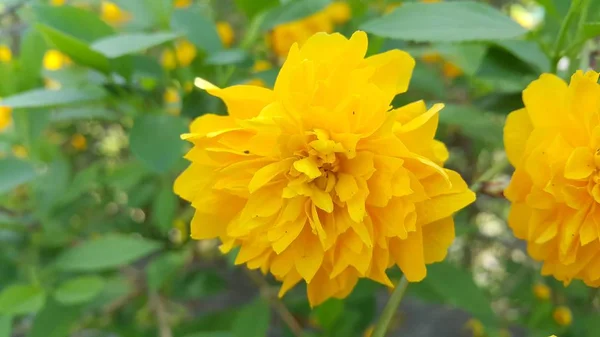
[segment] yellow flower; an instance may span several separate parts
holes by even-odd
[[[325,10],[326,13],[335,24],[341,24],[345,23],[350,20],[351,16],[351,9],[349,5],[345,2],[337,1],[330,4]]]
[[[462,75],[463,73],[462,69],[450,62],[446,61],[443,63],[442,70],[443,76],[449,79],[453,79],[458,77]]]
[[[28,157],[28,151],[26,147],[22,145],[15,145],[12,147],[13,155],[17,157],[23,159]]]
[[[163,51],[161,59],[161,63],[166,69],[171,70],[175,69],[178,64],[182,67],[189,66],[195,58],[197,54],[197,50],[195,46],[190,42],[186,40],[182,40],[177,42],[175,46],[175,54],[171,49],[167,49]]]
[[[547,300],[550,298],[551,294],[551,289],[546,285],[542,283],[538,283],[534,285],[533,290],[534,294],[537,299],[543,300]]]
[[[308,300],[314,307],[329,298],[344,298],[351,292],[359,278],[368,278],[392,287],[385,269],[398,265],[410,282],[418,282],[426,276],[426,264],[443,260],[454,237],[453,213],[473,202],[475,197],[457,172],[442,168],[448,153],[443,143],[434,140],[441,103],[428,109],[422,100],[397,109],[389,107],[394,96],[407,90],[415,60],[403,51],[393,50],[366,58],[367,34],[357,31],[349,40],[339,34],[316,33],[301,48],[294,44],[277,78],[274,90],[253,86],[239,85],[221,89],[199,78],[195,84],[226,103],[229,116],[205,114],[191,124],[189,133],[181,136],[195,145],[185,157],[193,163],[176,179],[174,191],[196,208],[191,224],[191,236],[195,239],[219,238],[222,242],[221,252],[228,252],[234,247],[240,247],[236,262],[272,275],[282,282],[280,297],[300,281],[307,282]]]
[[[470,318],[465,324],[465,328],[471,332],[473,337],[484,337],[485,335],[485,330],[484,326],[481,321],[477,320],[478,319]]]
[[[561,326],[567,326],[571,325],[572,321],[572,314],[569,308],[565,306],[558,306],[553,312],[553,318],[556,323]]]
[[[12,59],[12,53],[11,48],[5,45],[0,45],[0,62],[2,63],[6,63],[11,61]]]
[[[131,15],[127,12],[122,10],[119,6],[112,2],[108,1],[102,1],[101,6],[101,16],[103,20],[110,24],[117,25],[125,23],[131,19]]]
[[[221,40],[223,45],[226,47],[230,47],[233,43],[235,36],[234,30],[233,29],[229,23],[224,21],[220,21],[216,23],[216,26],[217,32]]]
[[[266,86],[266,85],[263,80],[262,80],[258,78],[254,78],[249,80],[244,84],[251,86],[267,87]]]
[[[167,88],[163,94],[163,98],[166,105],[166,109],[169,114],[176,115],[180,114],[181,103],[181,99],[180,94],[178,90],[174,88]]]
[[[61,6],[65,4],[66,2],[66,0],[51,0],[50,2],[52,6]]]
[[[81,151],[83,151],[87,149],[87,141],[85,137],[81,134],[78,133],[73,135],[70,142],[72,147],[76,150]]]
[[[4,130],[11,124],[12,120],[12,108],[11,108],[7,106],[1,106],[1,99],[0,101],[0,131]]]
[[[425,52],[421,57],[421,58],[425,63],[432,64],[437,63],[442,61],[442,58],[440,54],[436,52]]]
[[[192,4],[193,0],[175,0],[174,3],[174,7],[177,8],[184,8],[188,7]]]
[[[528,242],[528,252],[534,259],[543,261],[542,275],[551,275],[567,284],[573,279],[583,280],[588,286],[600,287],[600,183],[600,86],[598,82],[598,73],[577,71],[572,77],[569,85],[555,75],[543,74],[523,91],[524,108],[514,111],[508,116],[504,131],[504,140],[508,159],[516,169],[505,195],[512,203],[508,221],[516,236]]]
[[[44,68],[48,70],[53,71],[61,69],[66,65],[71,63],[70,58],[57,50],[49,50],[44,54],[43,63]]]
[[[268,70],[270,70],[272,67],[271,63],[269,61],[263,60],[256,60],[254,64],[252,70],[254,73],[261,72]]]

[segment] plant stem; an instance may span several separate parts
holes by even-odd
[[[571,22],[574,18],[580,5],[581,0],[577,1],[573,0],[566,16],[561,25],[555,45],[552,59],[551,70],[552,73],[557,73],[558,62],[563,55],[563,47],[568,34],[569,29],[571,25]]]
[[[396,312],[403,298],[408,286],[408,282],[405,276],[403,275],[400,281],[394,290],[382,312],[373,332],[372,337],[384,337],[388,329],[389,324],[391,320]]]
[[[471,184],[470,189],[475,192],[479,190],[482,184],[490,180],[500,173],[504,171],[509,165],[508,161],[506,159],[502,159],[493,165],[485,171]]]

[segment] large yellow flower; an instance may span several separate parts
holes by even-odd
[[[508,221],[516,236],[528,242],[528,252],[533,258],[543,261],[542,273],[567,283],[574,279],[580,279],[590,286],[600,286],[600,89],[598,82],[598,73],[591,71],[584,73],[580,70],[572,76],[569,86],[555,75],[544,74],[537,80],[531,83],[523,93],[524,108],[513,112],[507,118],[504,134],[505,147],[509,160],[516,169],[511,182],[505,193],[512,205]]]
[[[228,107],[229,116],[205,115],[193,121],[190,133],[181,136],[195,145],[186,156],[192,163],[175,182],[175,193],[192,203],[196,213],[191,223],[191,236],[195,239],[221,238],[223,253],[240,246],[236,263],[270,273],[283,282],[280,297],[303,279],[308,285],[308,297],[311,305],[316,305],[331,297],[343,298],[351,292],[358,279],[364,277],[392,286],[385,269],[397,264],[411,282],[425,278],[427,264],[443,260],[454,237],[454,226],[451,215],[474,200],[474,195],[456,172],[441,168],[448,155],[445,145],[433,139],[438,123],[438,112],[444,106],[439,103],[428,109],[422,100],[397,109],[389,106],[395,95],[406,91],[415,62],[407,53],[395,50],[365,58],[367,39],[365,32],[357,32],[349,40],[339,34],[317,33],[300,48],[294,43],[277,79],[274,90],[252,86],[240,85],[220,89],[204,81],[198,81],[209,93],[222,99]]]
[[[273,50],[278,57],[285,57],[293,44],[296,43],[302,44],[315,33],[322,32],[330,33],[334,31],[334,24],[342,24],[348,21],[351,16],[351,10],[348,4],[344,2],[339,1],[332,3],[323,10],[305,18],[291,22],[276,26],[273,30],[270,37],[270,43]]]

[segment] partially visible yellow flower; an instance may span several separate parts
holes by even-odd
[[[426,63],[432,64],[440,62],[443,60],[440,54],[436,52],[425,52],[421,57],[422,60]]]
[[[175,54],[172,49],[167,49],[163,51],[161,59],[161,63],[166,69],[170,70],[175,69],[178,65],[182,67],[189,66],[195,58],[197,54],[197,50],[195,46],[190,42],[186,40],[181,40],[176,43],[175,48]]]
[[[53,71],[61,69],[66,65],[70,64],[71,62],[70,58],[64,54],[57,50],[49,50],[44,54],[43,63],[44,68],[48,70]]]
[[[181,99],[179,91],[175,88],[167,88],[164,93],[163,97],[166,107],[167,113],[174,115],[179,115],[181,108]]]
[[[477,320],[478,319],[470,318],[465,324],[465,328],[470,331],[473,337],[484,337],[485,335],[485,330],[484,326],[481,321]]]
[[[337,24],[341,24],[345,23],[350,20],[351,16],[351,9],[348,3],[341,1],[337,1],[330,4],[325,10],[326,14],[330,17],[333,22]]]
[[[7,106],[2,106],[1,100],[0,99],[0,132],[7,128],[11,123],[12,121],[12,108],[11,108]]]
[[[273,67],[272,66],[270,62],[266,60],[256,60],[254,64],[252,70],[252,71],[256,73],[264,71],[269,70]]]
[[[427,275],[427,264],[443,260],[454,237],[453,213],[474,201],[475,197],[458,173],[442,167],[449,154],[444,144],[434,139],[442,103],[428,108],[421,100],[396,109],[390,107],[393,97],[407,90],[415,61],[411,56],[397,49],[365,58],[368,42],[366,33],[358,31],[349,40],[340,34],[319,33],[308,39],[301,48],[294,44],[278,76],[274,90],[255,86],[239,85],[221,89],[201,79],[195,84],[225,102],[229,116],[204,114],[191,124],[189,133],[181,136],[194,145],[186,157],[192,164],[175,180],[174,191],[196,209],[191,224],[191,237],[195,239],[220,238],[223,254],[240,247],[236,263],[274,275],[282,284],[280,297],[299,282],[306,282],[309,302],[313,307],[330,298],[343,298],[349,295],[360,278],[368,278],[388,286],[393,286],[385,270],[397,264],[410,282],[418,282]]]
[[[0,62],[6,63],[11,61],[12,59],[12,53],[11,48],[5,45],[0,45]]]
[[[117,25],[125,23],[131,19],[131,15],[127,12],[123,10],[116,4],[112,2],[108,1],[102,1],[101,6],[101,16],[103,20],[110,24]]]
[[[373,333],[375,328],[374,325],[369,326],[365,331],[364,330],[363,337],[371,337]]]
[[[235,36],[235,35],[234,31],[232,27],[228,22],[224,21],[220,21],[216,23],[216,27],[217,31],[222,43],[225,47],[230,47],[233,43]]]
[[[533,292],[536,298],[542,300],[546,300],[550,299],[551,293],[551,289],[546,285],[542,283],[536,283],[533,288]]]
[[[28,157],[28,151],[26,147],[22,145],[18,144],[20,145],[14,145],[12,148],[12,149],[14,156],[19,158],[23,159]]]
[[[598,82],[599,73],[578,71],[571,78],[570,85],[555,75],[543,74],[523,91],[524,108],[514,111],[508,116],[504,130],[504,142],[508,159],[515,169],[511,182],[505,193],[506,197],[512,203],[508,221],[516,237],[527,241],[529,254],[535,259],[543,261],[542,275],[551,275],[567,284],[574,279],[582,280],[590,287],[600,287],[600,86]]]
[[[58,90],[62,87],[61,83],[57,81],[50,78],[44,78],[44,85],[46,89],[53,90]]]
[[[184,8],[188,7],[192,4],[193,0],[175,0],[174,3],[174,7],[177,8]]]
[[[462,69],[457,66],[453,63],[446,60],[443,64],[442,69],[443,76],[449,79],[453,79],[458,77],[462,75],[463,73]]]
[[[61,6],[65,4],[66,2],[66,0],[51,0],[50,2],[52,6]]]
[[[74,149],[79,151],[83,151],[87,149],[87,141],[85,137],[81,134],[77,133],[72,136],[70,141],[71,145]]]
[[[568,307],[564,306],[558,306],[553,312],[553,318],[556,323],[561,326],[567,326],[571,325],[572,321],[573,320],[571,311]]]

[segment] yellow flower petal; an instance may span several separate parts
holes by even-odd
[[[588,148],[580,147],[574,150],[571,154],[566,164],[565,171],[565,177],[569,179],[584,179],[590,176],[595,169],[592,152]]]

